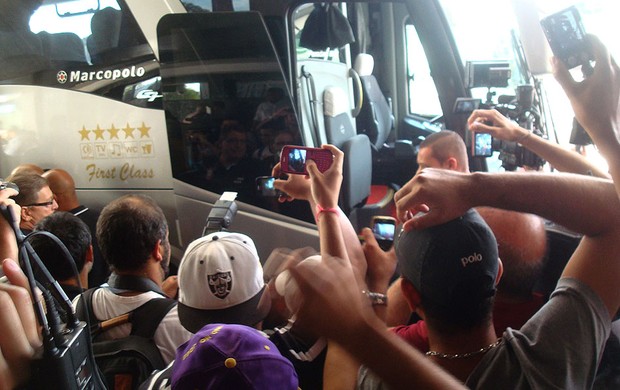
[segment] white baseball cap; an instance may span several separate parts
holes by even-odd
[[[180,264],[178,272],[179,294],[178,314],[182,325],[191,332],[195,333],[208,323],[226,323],[253,326],[265,318],[269,309],[270,299],[260,300],[265,290],[263,271],[256,248],[251,238],[243,234],[228,232],[216,232],[193,241],[188,247]]]

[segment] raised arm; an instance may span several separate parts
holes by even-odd
[[[586,175],[591,175],[603,178],[610,178],[610,175],[600,169],[578,153],[566,149],[559,145],[537,136],[533,136],[530,131],[521,127],[516,123],[507,118],[496,110],[475,110],[468,120],[469,130],[473,132],[489,133],[495,138],[500,140],[520,143],[523,146],[547,161],[555,168],[560,171]]]
[[[307,169],[310,182],[310,190],[312,202],[315,207],[316,216],[316,220],[319,232],[321,255],[325,255],[336,256],[340,258],[348,260],[347,248],[344,241],[344,237],[340,220],[342,212],[338,207],[338,201],[340,189],[342,181],[342,167],[344,156],[343,152],[331,145],[324,145],[323,148],[330,150],[334,156],[334,160],[330,168],[322,174],[318,169],[314,162],[310,160],[307,164]]]
[[[351,269],[346,262],[341,259],[332,257],[324,257],[322,263],[303,263],[291,270],[300,287],[304,300],[298,313],[298,320],[311,324],[314,331],[338,343],[341,347],[384,379],[391,389],[410,389],[414,388],[433,389],[465,389],[463,385],[397,336],[386,330],[385,325],[374,313],[367,298],[360,292]],[[336,384],[330,386],[326,383],[325,389],[338,389],[347,388]]]
[[[347,216],[339,208],[338,218],[341,231],[349,259],[356,269],[356,274],[360,283],[366,273],[366,265],[363,251],[356,232]],[[280,197],[279,201],[283,202],[295,199],[308,201],[311,209],[315,217],[317,212],[316,203],[311,194],[310,179],[308,176],[290,174],[287,179],[279,179],[274,181],[274,187],[285,193]],[[280,176],[280,165],[279,163],[273,169],[272,174],[275,178]],[[340,153],[339,149],[335,149]]]
[[[577,119],[587,131],[603,156],[606,158],[617,189],[620,194],[620,128],[620,69],[605,47],[597,37],[589,35],[588,38],[594,53],[596,64],[592,75],[581,82],[576,82],[563,64],[554,57],[553,61],[554,75],[566,93],[570,101]]]
[[[620,306],[620,290],[615,287],[620,279],[620,260],[616,257],[620,250],[620,203],[612,183],[607,180],[571,174],[516,173],[480,173],[466,174],[442,170],[428,169],[423,171],[403,187],[396,195],[398,214],[402,220],[412,213],[424,211],[405,222],[405,229],[420,228],[446,222],[462,214],[471,207],[488,206],[537,214],[586,236],[570,260],[563,275],[576,278],[589,285],[603,300],[612,316]]]

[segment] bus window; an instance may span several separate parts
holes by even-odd
[[[436,87],[431,74],[429,65],[423,48],[418,36],[417,32],[412,24],[405,24],[407,74],[407,86],[408,108],[409,114],[414,114],[426,117],[433,118],[441,115],[442,111]]]
[[[79,0],[69,1],[61,0],[40,2],[9,0],[0,17],[0,50],[0,82],[7,84],[34,84],[58,88],[83,90],[122,101],[125,91],[125,86],[129,83],[141,82],[154,76],[158,69],[151,49],[128,9],[116,0]]]
[[[267,197],[258,191],[255,180],[260,176],[270,176],[272,168],[279,159],[279,148],[285,144],[299,144],[301,140],[292,101],[271,41],[259,14],[250,12],[229,13],[198,13],[190,15],[169,15],[161,19],[158,29],[163,98],[167,124],[174,178],[217,194],[227,191],[238,192],[238,200],[283,214],[308,219],[305,207],[294,207],[278,203],[276,197]]]
[[[184,0],[182,2],[188,12],[203,12],[207,11],[211,12],[226,11],[246,11],[250,10],[249,0]]]

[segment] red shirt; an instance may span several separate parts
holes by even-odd
[[[507,327],[515,329],[520,329],[531,316],[537,312],[544,303],[543,297],[539,294],[535,294],[532,299],[526,302],[518,303],[510,303],[499,301],[494,302],[493,315],[493,320],[496,333],[499,338]],[[410,325],[402,325],[391,328],[391,331],[403,338],[410,344],[422,352],[426,352],[429,350],[428,335],[428,331],[424,321],[422,320]]]

